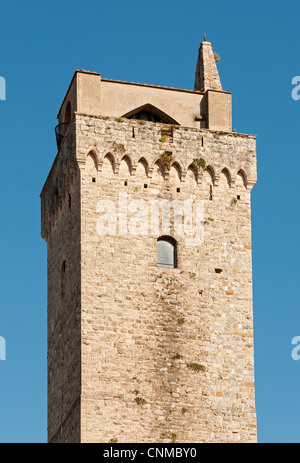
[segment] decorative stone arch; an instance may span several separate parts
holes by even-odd
[[[96,154],[95,155],[94,151],[90,151],[87,156],[86,161],[87,163],[89,159],[93,159],[92,160],[94,164],[95,169],[98,170],[98,160]]]
[[[212,185],[216,185],[216,171],[212,164],[208,164],[202,174],[202,179],[205,172],[209,174],[211,178]]]
[[[162,166],[161,157],[162,156],[158,156],[152,161],[151,162],[149,166],[149,169],[153,169],[157,163],[160,163]]]
[[[109,151],[110,152],[106,152],[103,156],[101,162],[102,165],[105,159],[109,159],[112,163],[115,168],[116,163],[116,159],[114,155]]]
[[[124,162],[128,169],[128,172],[126,172],[130,177],[132,173],[132,162],[130,156],[127,154],[126,154],[121,158],[119,168],[119,174],[123,174],[122,173]]]
[[[178,174],[179,181],[181,181],[183,176],[183,170],[181,164],[176,160],[174,160],[171,165],[170,168],[170,172],[171,174],[171,169],[174,168],[177,170]]]
[[[91,182],[89,181],[95,182],[97,181],[98,173],[99,170],[98,157],[94,150],[89,150],[89,151],[85,157],[85,161],[81,162],[82,170],[82,178],[84,182]]]
[[[165,170],[161,161],[160,158],[156,158],[158,159],[153,163],[153,167],[151,167],[151,176],[152,182],[159,181],[161,180],[162,182],[164,181],[166,177],[165,174]]]
[[[130,119],[134,119],[147,120],[151,122],[157,122],[176,125],[180,125],[177,121],[167,114],[158,108],[151,104],[147,103],[128,112],[121,117]]]
[[[107,160],[109,162],[112,170],[112,174],[116,172],[116,161],[114,156],[111,152],[107,152],[103,157],[101,161],[100,160],[101,167],[101,171],[103,172],[109,168],[109,164],[107,164]],[[106,167],[107,165],[107,169]]]
[[[190,179],[189,173],[191,172],[193,176],[193,178],[195,181],[197,185],[199,181],[199,172],[198,170],[192,162],[187,168],[186,173],[186,179]]]
[[[247,175],[245,170],[241,168],[237,173],[236,176],[236,184],[240,183],[239,182],[238,179],[241,178],[243,186],[247,189]]]
[[[91,149],[90,148],[86,154],[86,160],[87,162],[89,155],[94,161],[96,170],[98,171],[99,169],[99,155],[98,151],[94,148]]]
[[[138,169],[141,164],[144,169],[146,178],[149,174],[149,164],[146,158],[142,156],[142,157],[138,159],[137,163],[133,167],[135,174],[139,174]]]
[[[232,185],[232,180],[230,170],[226,167],[224,167],[221,171],[220,175],[220,179],[222,174],[224,175],[227,181],[228,187],[231,187]]]

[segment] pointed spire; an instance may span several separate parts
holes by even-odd
[[[206,34],[204,34],[204,39],[199,48],[197,64],[196,68],[194,90],[204,92],[209,89],[222,90],[221,84],[212,47],[210,42],[206,41]]]

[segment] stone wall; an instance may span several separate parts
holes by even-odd
[[[89,116],[77,114],[75,118],[76,130],[76,158],[80,168],[81,194],[81,370],[82,392],[80,425],[82,442],[220,442],[256,442],[256,422],[254,390],[250,191],[256,180],[255,136],[193,129],[141,121]],[[96,227],[101,215],[98,204],[102,199],[112,200],[118,210],[120,194],[127,195],[128,204],[133,200],[144,200],[150,209],[151,199],[181,200],[204,200],[204,242],[196,246],[187,246],[184,237],[174,235],[178,243],[178,265],[176,269],[158,268],[156,260],[156,236],[125,233],[120,234],[100,236]],[[168,173],[160,162],[162,152],[172,153],[171,168]],[[194,170],[192,163],[195,158],[205,158],[207,169]]]
[[[48,442],[256,442],[252,302],[251,229],[250,192],[256,181],[256,149],[254,136],[197,129],[133,120],[75,114],[42,191],[42,234],[48,245]],[[141,228],[142,233],[134,234],[124,223],[132,224],[136,205],[144,204],[151,213],[151,202],[157,200],[182,201],[190,199],[204,203],[204,240],[200,244],[188,245],[185,234],[176,234],[173,215],[170,233],[178,242],[178,266],[174,269],[157,267],[156,255],[157,235]],[[98,205],[104,200],[116,208],[117,226],[114,234],[100,235],[98,226],[104,210]],[[205,159],[206,169],[197,169],[193,164],[193,159]],[[128,208],[119,214],[120,198],[127,199]],[[162,153],[168,153],[170,170],[162,162]]]
[[[48,289],[48,436],[48,442],[75,442],[80,440],[80,404],[81,382],[81,293],[80,202],[80,173],[75,160],[75,131],[72,124],[69,130],[55,160],[41,195],[42,213],[42,236],[47,241]]]

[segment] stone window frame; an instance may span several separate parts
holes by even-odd
[[[163,235],[158,238],[157,239],[157,266],[163,268],[177,268],[177,241],[171,236],[167,235]],[[166,262],[158,262],[158,251],[159,253],[158,247],[158,243],[160,242],[164,242],[170,244],[171,246],[172,244],[173,254],[171,258],[172,263],[170,264]]]

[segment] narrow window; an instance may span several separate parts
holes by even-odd
[[[63,310],[65,301],[66,283],[66,275],[65,277],[66,265],[64,260],[61,267],[61,307]]]
[[[169,236],[163,236],[157,239],[157,265],[160,267],[177,268],[177,245],[176,240]]]

